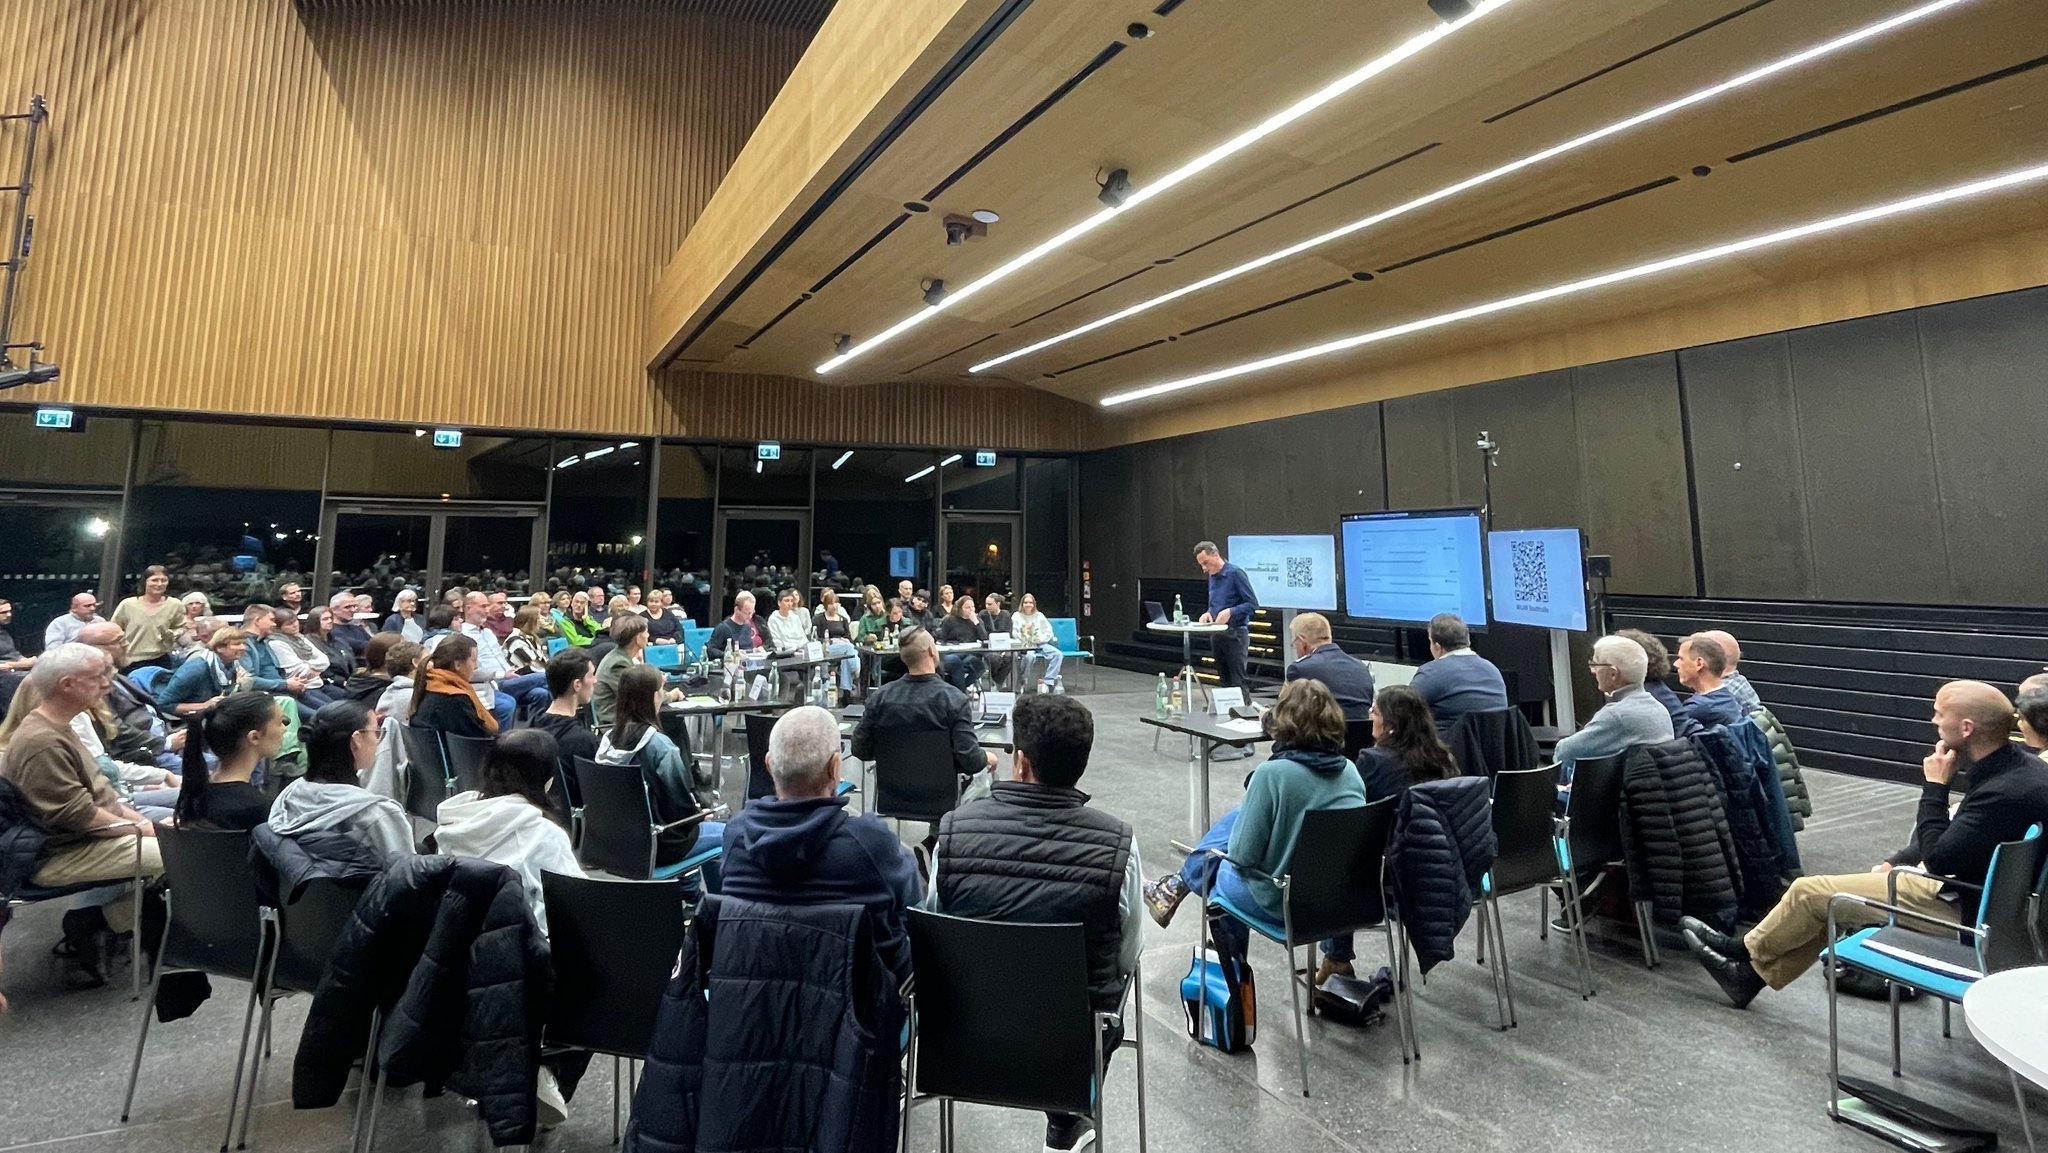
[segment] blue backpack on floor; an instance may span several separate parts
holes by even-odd
[[[1245,1050],[1253,1044],[1256,1031],[1256,996],[1253,972],[1245,958],[1197,948],[1194,952],[1188,973],[1181,982],[1181,993],[1189,1035],[1199,1042],[1229,1053]]]

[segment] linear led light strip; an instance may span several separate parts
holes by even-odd
[[[1266,254],[1051,337],[972,366],[969,372],[978,373],[1070,340],[1360,232],[1519,171],[1748,86],[1785,71],[1832,54],[1965,3],[1971,0],[1935,0],[1926,4],[1775,61],[1732,78],[1374,214],[1354,220],[1329,231]]]
[[[2048,179],[2048,163],[1974,182],[1608,273],[1340,339],[1104,397],[1101,406],[1112,407],[1325,356],[1427,330],[1709,262],[2009,188]]]
[[[1120,206],[1105,209],[1082,220],[972,282],[951,290],[937,303],[912,314],[816,366],[817,373],[826,374],[929,320],[933,315],[996,284],[1083,237],[1120,214],[1161,195],[1347,93],[1454,32],[1513,2],[1509,0],[1483,0],[1465,17],[1453,23],[1437,25],[1161,177],[1129,194]]]

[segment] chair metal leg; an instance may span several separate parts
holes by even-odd
[[[1310,1096],[1308,1054],[1309,1040],[1306,1030],[1306,1020],[1301,1007],[1301,987],[1303,983],[1301,975],[1294,967],[1294,945],[1286,945],[1287,964],[1290,970],[1289,975],[1290,997],[1300,1047],[1299,1057],[1302,1080],[1302,1093],[1304,1097]]]
[[[1838,1103],[1841,1093],[1839,1069],[1838,1009],[1836,979],[1838,967],[1831,956],[1824,955],[1822,966],[1828,1011],[1828,1063],[1829,1089],[1827,1112],[1833,1119],[1840,1120]],[[1834,936],[1831,916],[1830,921],[1830,939]]]
[[[1401,975],[1401,957],[1397,954],[1392,919],[1384,918],[1381,925],[1388,950],[1390,979],[1394,985],[1390,999],[1403,1062],[1406,1066],[1410,1061],[1408,1041],[1410,1036],[1407,1022]]]
[[[1653,906],[1651,902],[1639,900],[1634,903],[1640,939],[1646,967],[1654,969],[1660,966],[1660,960],[1655,938]]]
[[[1496,962],[1493,967],[1502,1031],[1516,1026],[1513,1006],[1511,982],[1507,961],[1503,919],[1499,910],[1497,894],[1490,894],[1485,901],[1492,911],[1482,929],[1491,928],[1496,955]]]
[[[260,1093],[260,1078],[270,1059],[271,1028],[275,998],[267,991],[263,994],[258,1026],[258,1043],[248,1081],[248,1089],[241,1106],[241,1122],[234,1147],[238,1150],[246,1150],[251,1119]]]
[[[1582,898],[1575,877],[1567,874],[1561,898],[1567,907],[1561,911],[1572,928],[1571,936],[1581,979],[1582,1000],[1590,999],[1597,991],[1594,983],[1586,930],[1587,926]]]
[[[221,1153],[226,1153],[234,1133],[236,1116],[241,1099],[241,1090],[245,1067],[248,1063],[252,1028],[260,987],[259,983],[252,979],[250,993],[246,1002],[244,1024],[239,1039],[237,1059],[231,1091],[227,1122],[220,1147]]]
[[[131,956],[131,1000],[140,998],[142,990],[142,974],[144,958],[141,946],[144,896],[144,885],[140,874],[141,840],[138,836],[136,840],[136,866],[135,879],[131,886],[132,917],[130,934]]]
[[[612,1073],[612,1134],[611,1143],[616,1146],[621,1141],[620,1112],[621,1058],[614,1055]]]
[[[1475,963],[1483,966],[1487,965],[1486,957],[1491,941],[1491,934],[1487,924],[1489,913],[1488,899],[1482,896],[1478,903],[1479,934],[1475,954]]]
[[[940,1153],[953,1153],[954,1123],[954,1102],[950,1099],[946,1099],[941,1102],[940,1115]]]
[[[1952,1039],[1951,1024],[1951,1004],[1946,1000],[1941,1000],[1942,1034],[1944,1039]]]
[[[1408,1046],[1416,1063],[1421,1060],[1419,1045],[1419,1027],[1416,1019],[1413,996],[1413,974],[1411,968],[1411,951],[1404,923],[1397,926],[1396,936],[1399,949],[1399,962],[1397,968],[1399,979],[1399,993],[1404,999],[1408,1031]]]
[[[2020,1119],[2022,1131],[2029,1153],[2036,1153],[2035,1139],[2032,1133],[2024,1084],[2017,1071],[2009,1068],[2008,1071],[2015,1097]]]
[[[380,1065],[375,1084],[375,1094],[370,1111],[369,1124],[362,1153],[372,1153],[381,1117],[381,1107],[387,1080],[386,1072]]]
[[[377,1040],[381,1025],[381,1010],[374,1010],[362,1062],[362,1070],[359,1082],[358,1099],[350,1135],[349,1148],[352,1153],[358,1148],[363,1125],[364,1111],[373,1096],[375,1068],[374,1058]]]
[[[1132,1023],[1133,1047],[1136,1051],[1136,1080],[1139,1153],[1148,1153],[1147,1134],[1145,1058],[1142,966],[1138,965],[1133,968],[1131,1000],[1129,1012]]]
[[[136,1086],[139,1076],[139,1068],[148,1034],[153,1007],[162,975],[162,965],[152,976],[146,997],[142,998],[141,1021],[120,1117],[122,1124],[129,1120]]]
[[[1901,1031],[1899,1011],[1900,1001],[1899,985],[1887,981],[1887,989],[1889,1008],[1891,1069],[1893,1077],[1902,1076],[1901,1049]]]
[[[1540,897],[1539,914],[1539,940],[1547,942],[1549,924],[1548,903],[1549,889],[1547,885],[1539,886]],[[1561,895],[1561,905],[1563,900]]]

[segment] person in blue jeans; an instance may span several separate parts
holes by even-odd
[[[1286,684],[1268,718],[1268,731],[1274,741],[1270,758],[1253,770],[1242,806],[1226,815],[1203,836],[1179,872],[1156,879],[1144,887],[1148,909],[1161,927],[1168,925],[1181,901],[1191,892],[1227,897],[1234,904],[1254,910],[1276,924],[1283,922],[1282,896],[1270,880],[1287,872],[1304,814],[1316,810],[1362,807],[1367,801],[1359,771],[1344,757],[1345,719],[1329,689],[1318,681],[1301,680]],[[1249,928],[1230,916],[1216,918],[1217,946],[1243,955],[1249,943]],[[1348,962],[1353,957],[1349,937],[1322,942],[1326,955]]]

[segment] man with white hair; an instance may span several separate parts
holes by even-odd
[[[774,798],[752,801],[724,826],[721,895],[788,907],[854,903],[865,907],[876,948],[898,987],[912,972],[904,909],[921,901],[924,888],[910,853],[878,816],[849,814],[839,792],[841,739],[836,719],[821,707],[805,706],[791,710],[774,723],[766,763],[776,791]]]
[[[132,878],[138,867],[145,879],[163,872],[153,826],[142,814],[119,799],[73,731],[72,719],[92,709],[107,694],[116,672],[106,653],[90,645],[67,641],[44,652],[28,679],[42,695],[41,704],[21,720],[0,763],[0,774],[15,787],[30,821],[47,837],[31,881],[52,888],[96,881],[119,882]],[[64,931],[73,948],[67,986],[84,989],[105,983],[99,964],[98,942],[101,930],[132,931],[130,904],[118,900],[110,905],[75,908],[65,913]]]
[[[357,619],[358,597],[352,590],[335,593],[330,599],[329,608],[332,615],[330,634],[333,639],[347,648],[358,663],[362,661],[370,636],[370,631]]]
[[[1738,668],[1741,657],[1741,649],[1738,641],[1732,634],[1724,630],[1708,630],[1703,635],[1718,644],[1723,651],[1725,663],[1722,679],[1723,685],[1735,699],[1745,714],[1763,707],[1759,695]]]
[[[1614,755],[1633,745],[1665,742],[1675,737],[1670,713],[1644,689],[1649,657],[1640,644],[1626,637],[1607,635],[1595,641],[1589,666],[1606,701],[1581,729],[1559,741],[1553,756],[1561,771],[1561,782],[1569,783],[1576,761]]]

